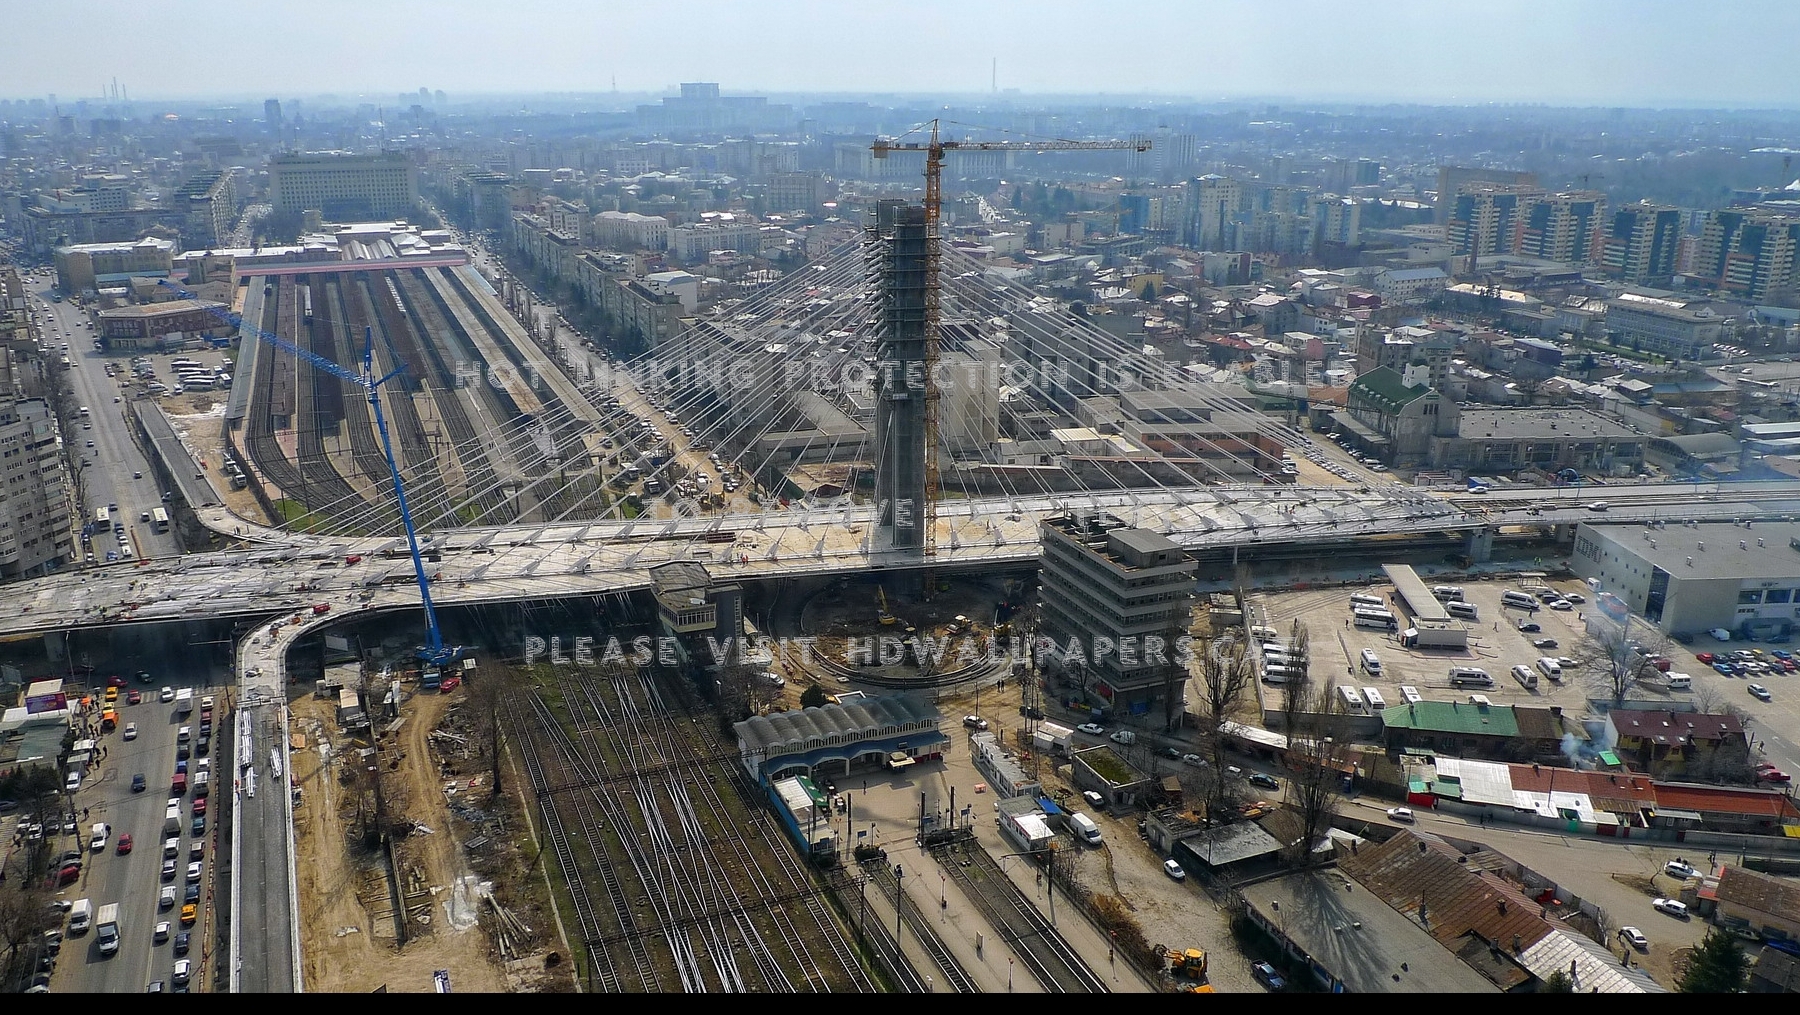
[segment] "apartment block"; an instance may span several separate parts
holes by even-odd
[[[1522,240],[1527,214],[1536,203],[1544,198],[1545,192],[1537,187],[1480,182],[1468,184],[1450,199],[1446,232],[1453,254],[1486,256],[1517,253]]]
[[[667,249],[676,259],[685,263],[704,261],[710,252],[716,250],[729,250],[749,254],[760,253],[763,236],[760,224],[753,221],[685,224],[667,230]]]
[[[56,248],[54,258],[58,288],[65,293],[77,293],[109,286],[121,286],[131,277],[166,277],[170,275],[177,246],[173,241],[154,237],[145,237],[131,242],[70,245]]]
[[[1196,565],[1176,543],[1155,531],[1131,527],[1112,515],[1096,514],[1083,516],[1064,515],[1047,519],[1039,526],[1042,544],[1040,633],[1056,640],[1059,649],[1053,669],[1092,703],[1113,708],[1118,714],[1143,715],[1169,703],[1171,689],[1178,700],[1187,675],[1178,654],[1178,641],[1187,631]]]
[[[236,213],[237,196],[235,178],[224,170],[208,170],[189,179],[171,198],[172,210],[181,215],[181,233],[184,246],[190,249],[216,247],[224,245],[231,231]]]
[[[327,220],[346,221],[403,218],[411,214],[418,202],[417,170],[404,153],[391,152],[363,155],[340,152],[275,155],[269,160],[270,200],[276,212],[292,214],[317,209]]]
[[[1613,277],[1636,284],[1657,284],[1666,282],[1675,274],[1677,254],[1683,234],[1680,210],[1673,207],[1638,203],[1620,207],[1610,215],[1602,240],[1602,265]]]
[[[1243,189],[1237,181],[1213,173],[1188,181],[1183,236],[1184,244],[1198,250],[1226,251],[1233,249],[1229,226],[1243,204]]]
[[[623,250],[642,249],[661,251],[668,249],[670,226],[669,219],[630,212],[604,211],[595,217],[594,230],[597,245],[604,248]]]
[[[0,580],[44,574],[72,560],[75,552],[68,481],[59,453],[59,441],[49,405],[42,399],[18,399],[13,381],[17,366],[9,352],[0,350],[0,457]]]
[[[1689,273],[1699,282],[1755,300],[1767,300],[1771,294],[1796,288],[1796,256],[1800,246],[1800,217],[1774,212],[1731,210],[1720,210],[1710,213],[1698,241]]]
[[[1537,186],[1537,179],[1534,173],[1492,169],[1450,166],[1439,166],[1437,183],[1437,198],[1434,221],[1440,225],[1448,223],[1451,204],[1466,185],[1482,183],[1532,188]]]
[[[1531,204],[1522,217],[1519,241],[1514,253],[1568,263],[1599,263],[1603,254],[1602,231],[1607,204],[1603,194],[1591,190],[1547,195]]]

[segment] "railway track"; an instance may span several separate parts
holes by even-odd
[[[766,811],[739,795],[734,801],[733,764],[701,752],[695,731],[709,728],[713,716],[664,697],[662,683],[650,672],[615,668],[605,673],[556,674],[528,709],[514,708],[507,721],[519,729],[520,748],[534,755],[526,768],[545,818],[546,840],[566,881],[582,885],[577,921],[590,950],[596,989],[791,992],[879,990],[842,925],[820,897],[829,889],[800,863]]]
[[[967,896],[980,909],[1038,982],[1049,992],[1110,992],[1103,978],[1091,970],[1030,900],[1026,899],[989,854],[976,843],[958,842],[931,848],[931,854],[952,880],[956,880]]]
[[[901,888],[885,859],[864,865],[864,870],[871,883],[877,886],[884,896],[892,897],[902,913],[906,926],[911,929],[922,947],[937,966],[947,986],[959,993],[980,993],[979,989],[967,972],[949,951],[928,920],[924,919],[916,907],[907,908],[900,902]]]

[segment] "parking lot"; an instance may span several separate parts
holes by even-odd
[[[1457,582],[1478,617],[1461,621],[1469,627],[1467,649],[1406,648],[1400,643],[1407,616],[1389,584],[1301,591],[1260,596],[1258,613],[1263,624],[1277,632],[1276,641],[1287,643],[1296,620],[1308,632],[1308,674],[1315,680],[1377,689],[1387,707],[1405,702],[1401,687],[1413,687],[1425,698],[1443,700],[1476,692],[1502,704],[1558,704],[1580,709],[1584,702],[1596,649],[1585,636],[1582,622],[1584,601],[1564,610],[1541,606],[1535,612],[1502,604],[1503,591],[1523,589],[1518,581],[1483,580]],[[1397,631],[1384,631],[1352,624],[1352,594],[1377,596],[1398,619]],[[1449,675],[1451,667],[1478,667],[1493,678],[1492,688],[1452,687]],[[1549,679],[1536,664],[1539,657],[1560,659],[1561,683]],[[1513,666],[1526,666],[1538,675],[1536,689],[1528,689],[1509,672]],[[1259,684],[1266,708],[1279,702],[1280,687],[1264,681]],[[1547,587],[1586,599],[1580,582],[1556,582]],[[1364,649],[1372,650],[1379,662],[1379,673],[1373,675],[1359,662]],[[1521,632],[1520,624],[1539,628]]]

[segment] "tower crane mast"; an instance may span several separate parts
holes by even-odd
[[[947,140],[940,138],[940,120],[931,120],[929,141],[907,142],[879,139],[870,146],[874,158],[884,159],[894,152],[924,151],[925,155],[925,214],[927,234],[926,257],[924,394],[925,444],[922,554],[929,559],[936,554],[936,505],[939,495],[939,399],[936,372],[940,351],[940,294],[942,171],[946,151],[1022,151],[1029,152],[1125,150],[1145,153],[1152,148],[1148,139],[1125,141],[1079,141],[1058,139],[1037,141],[995,141]],[[931,593],[933,579],[927,573],[926,592]]]

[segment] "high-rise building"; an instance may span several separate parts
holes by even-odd
[[[1437,224],[1448,223],[1452,203],[1466,185],[1479,183],[1486,183],[1511,186],[1534,187],[1538,184],[1535,174],[1527,172],[1452,166],[1440,166],[1438,173],[1436,202],[1434,219]]]
[[[270,98],[263,103],[265,126],[272,131],[279,127],[282,123],[281,105],[278,99]]]
[[[1789,291],[1796,287],[1796,257],[1800,242],[1800,218],[1782,213],[1731,209],[1712,212],[1701,232],[1689,273],[1697,280],[1726,291],[1757,300],[1767,299],[1771,293]]]
[[[231,230],[236,212],[236,186],[233,174],[220,170],[208,170],[191,178],[171,197],[172,209],[181,215],[180,229],[184,248],[193,249],[222,246]]]
[[[1314,195],[1310,200],[1309,211],[1313,228],[1313,251],[1316,255],[1321,248],[1332,245],[1348,248],[1356,247],[1360,241],[1360,204],[1356,199],[1335,194]]]
[[[1644,203],[1621,206],[1611,215],[1602,240],[1603,248],[1602,263],[1607,272],[1619,279],[1639,284],[1666,283],[1676,271],[1676,259],[1683,232],[1680,209]]]
[[[365,155],[337,152],[276,155],[269,160],[270,199],[275,211],[288,214],[318,209],[326,219],[338,221],[403,217],[411,214],[418,203],[417,170],[404,153],[393,152]]]
[[[42,574],[71,561],[75,552],[68,480],[58,452],[58,437],[49,405],[42,399],[19,397],[22,391],[15,383],[17,366],[8,350],[0,350],[0,578],[8,579]]]
[[[1040,634],[1055,640],[1060,679],[1074,686],[1089,703],[1113,708],[1120,715],[1145,715],[1171,703],[1178,710],[1186,676],[1180,641],[1188,628],[1196,563],[1173,540],[1151,529],[1134,528],[1111,515],[1063,515],[1042,521]]]
[[[1451,201],[1445,232],[1453,254],[1478,256],[1516,253],[1521,241],[1526,215],[1530,208],[1545,196],[1543,190],[1528,186],[1479,182],[1464,185]]]
[[[1184,244],[1198,250],[1226,251],[1233,249],[1228,226],[1243,204],[1243,191],[1237,181],[1213,173],[1189,181],[1187,189],[1187,203],[1183,235]]]
[[[1606,204],[1605,195],[1592,191],[1580,191],[1545,195],[1524,212],[1518,245],[1514,252],[1528,256],[1573,263],[1600,262],[1602,253],[1602,229]]]

